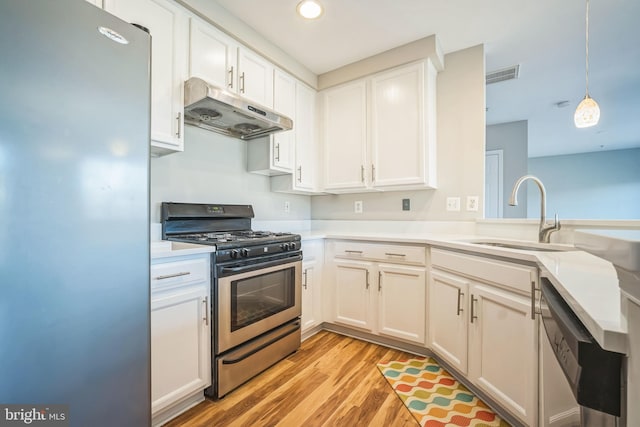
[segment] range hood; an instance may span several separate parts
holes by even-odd
[[[265,107],[242,98],[235,94],[210,84],[200,78],[192,77],[185,82],[184,92],[185,96],[184,119],[185,123],[226,135],[245,140],[253,139],[277,132],[292,129],[293,123],[291,119]]]

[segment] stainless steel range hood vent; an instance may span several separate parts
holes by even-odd
[[[185,96],[184,119],[185,123],[226,135],[245,140],[253,139],[277,132],[292,129],[293,123],[291,119],[265,107],[242,98],[235,94],[210,84],[201,79],[193,77],[185,82],[184,92]]]

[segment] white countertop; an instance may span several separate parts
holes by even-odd
[[[354,233],[342,232],[301,232],[302,242],[321,239],[337,239],[418,244],[466,251],[477,255],[507,258],[516,262],[520,261],[530,264],[536,264],[540,268],[542,277],[547,277],[567,302],[598,343],[605,349],[622,353],[626,353],[626,323],[622,316],[620,304],[620,292],[616,270],[610,262],[580,250],[561,252],[546,252],[522,250],[478,245],[467,241],[477,239],[491,239],[487,236],[452,234],[420,233],[385,233],[363,232]],[[211,246],[176,242],[152,242],[151,259],[214,252],[216,247]],[[508,239],[492,239],[504,241]]]
[[[402,233],[378,233],[313,232],[302,234],[302,241],[321,238],[420,244],[462,250],[479,255],[508,258],[517,262],[535,263],[540,268],[542,277],[547,277],[570,306],[601,347],[611,351],[626,353],[626,323],[622,316],[620,304],[620,293],[616,271],[610,262],[579,250],[560,252],[550,252],[530,251],[478,245],[464,241],[476,239],[492,239],[486,236],[470,235],[416,233],[409,235]],[[508,239],[494,239],[504,241]]]
[[[155,241],[151,243],[151,248],[150,255],[152,260],[161,258],[190,255],[215,252],[216,248],[215,246],[207,245],[201,245],[188,243],[167,241]]]

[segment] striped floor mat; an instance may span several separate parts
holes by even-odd
[[[378,368],[403,402],[421,426],[428,427],[460,426],[487,427],[509,427],[507,423],[499,417],[480,400],[442,368],[438,364],[433,358],[416,357],[411,359],[391,361],[382,361],[377,364]]]

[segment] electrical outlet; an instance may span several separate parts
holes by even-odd
[[[402,210],[405,211],[409,211],[410,209],[410,199],[406,198],[408,199],[402,199]]]
[[[286,213],[290,213],[290,203],[289,201],[285,201],[284,204],[284,212]]]
[[[449,211],[460,211],[460,197],[447,197],[446,202],[446,210]]]
[[[477,196],[467,196],[466,201],[466,210],[469,211],[478,211],[479,207],[479,197]]]
[[[357,213],[363,213],[363,202],[361,201],[355,201],[354,204],[354,212]]]

